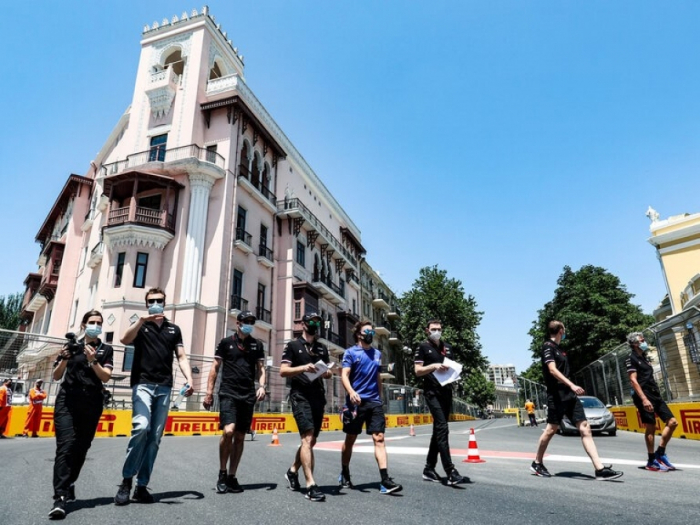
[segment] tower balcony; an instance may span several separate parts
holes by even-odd
[[[345,296],[344,291],[338,285],[327,279],[323,279],[319,276],[315,276],[312,281],[313,286],[328,300],[337,306],[345,302]]]
[[[244,253],[248,254],[253,252],[252,241],[252,235],[248,232],[241,228],[236,228],[236,237],[233,245]]]
[[[388,298],[381,290],[377,290],[377,291],[374,295],[372,302],[373,307],[382,309],[387,311],[390,309],[389,305]]]

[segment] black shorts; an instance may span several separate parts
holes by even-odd
[[[315,396],[311,395],[307,396],[299,392],[290,392],[290,400],[293,414],[300,434],[302,435],[313,430],[314,437],[318,437],[321,430],[324,415],[325,401],[325,396],[320,393]]]
[[[548,395],[547,405],[548,403],[547,424],[560,425],[565,415],[574,426],[579,422],[587,420],[585,414],[582,403],[577,396],[570,399],[563,400]]]
[[[352,435],[357,435],[361,434],[363,425],[366,425],[366,434],[385,433],[385,417],[382,404],[377,402],[371,402],[369,403],[362,403],[357,409],[357,414],[350,423],[343,425],[343,432]]]
[[[223,430],[226,425],[235,424],[234,432],[245,433],[249,433],[252,422],[255,403],[251,403],[247,401],[235,399],[229,396],[220,397],[220,423],[219,428]]]
[[[655,412],[650,412],[645,409],[641,400],[636,394],[633,394],[633,401],[635,406],[638,410],[641,421],[644,424],[656,424],[655,415],[657,415],[666,424],[670,419],[675,417],[665,402],[660,396],[660,394],[644,392],[645,395],[652,404]]]

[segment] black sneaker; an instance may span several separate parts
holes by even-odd
[[[292,472],[290,468],[285,474],[285,478],[288,483],[288,488],[293,491],[299,491],[301,487],[300,486],[297,472]]]
[[[222,494],[228,492],[227,479],[227,475],[226,471],[219,471],[218,478],[216,485],[216,489],[217,493]]]
[[[65,497],[59,497],[54,499],[54,502],[52,508],[47,516],[51,519],[64,519],[66,515],[65,504],[66,502]]]
[[[342,471],[339,475],[338,481],[339,487],[343,488],[354,489],[354,486],[352,482],[349,474],[345,475]]]
[[[315,501],[319,502],[325,500],[325,494],[321,491],[317,485],[313,485],[307,488],[305,497],[311,501]]]
[[[387,478],[382,480],[380,484],[380,494],[390,494],[395,492],[399,492],[403,489],[402,485],[395,483],[392,478]]]
[[[137,503],[150,504],[155,502],[154,497],[150,494],[145,486],[136,486],[131,500]]]
[[[542,477],[551,477],[551,475],[543,463],[537,463],[533,461],[529,469],[536,475]]]
[[[595,476],[596,480],[603,480],[608,481],[613,480],[619,478],[623,475],[623,472],[613,470],[611,465],[607,466],[603,466],[605,468],[595,471]]]
[[[226,484],[229,492],[234,493],[242,493],[244,490],[237,480],[236,476],[228,475],[226,480]]]
[[[130,494],[132,486],[132,480],[124,478],[120,485],[117,493],[114,499],[115,505],[121,506],[129,504],[130,500]]]
[[[75,485],[71,484],[68,489],[68,493],[65,499],[66,503],[75,502],[76,500],[75,489]]]
[[[447,485],[453,486],[461,483],[465,483],[467,480],[462,476],[459,473],[455,468],[452,468],[448,476],[447,481]]]
[[[442,483],[442,478],[438,474],[434,468],[429,468],[424,468],[422,478],[427,481]]]

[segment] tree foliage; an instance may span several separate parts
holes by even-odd
[[[566,328],[566,338],[561,345],[562,349],[567,351],[571,370],[575,371],[595,360],[624,341],[627,333],[645,328],[654,323],[654,318],[642,312],[640,307],[630,302],[634,295],[628,292],[617,276],[600,267],[587,265],[574,272],[569,266],[565,266],[557,282],[554,298],[538,311],[538,318],[534,321],[529,334],[532,338],[530,348],[534,361],[539,362],[547,325],[552,320],[562,321]]]
[[[472,368],[467,375],[462,381],[462,386],[466,395],[467,401],[475,405],[482,410],[490,404],[494,403],[496,399],[496,393],[495,384],[488,380],[481,369],[476,368]]]
[[[0,329],[17,330],[21,322],[20,316],[23,297],[23,293],[17,293],[4,296],[0,296]]]
[[[452,345],[456,360],[463,364],[464,368],[483,368],[487,362],[481,352],[481,344],[476,330],[484,313],[477,310],[477,303],[472,295],[465,296],[461,281],[447,277],[446,270],[441,270],[436,266],[422,268],[411,290],[403,294],[399,301],[401,316],[399,330],[406,345],[414,351],[426,338],[425,326],[428,321],[435,318],[440,319],[443,325],[443,339]]]

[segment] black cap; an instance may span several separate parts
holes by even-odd
[[[316,320],[322,321],[323,320],[321,316],[317,313],[313,312],[309,313],[308,313],[303,316],[302,321],[303,323],[307,323],[313,319],[318,319]]]
[[[254,324],[257,319],[255,315],[250,311],[241,311],[237,316],[237,321],[242,321],[252,319]]]

